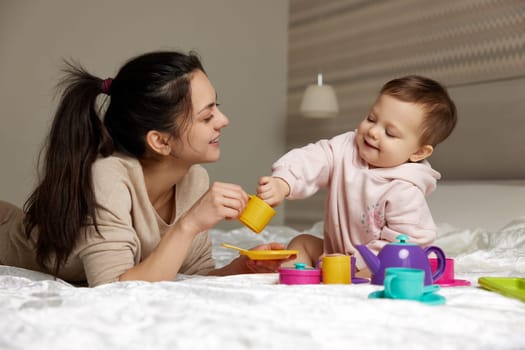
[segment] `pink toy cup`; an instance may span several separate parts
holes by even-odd
[[[436,281],[433,283],[443,286],[466,286],[470,285],[470,282],[465,280],[455,279],[455,266],[454,268],[455,263],[453,258],[445,258],[445,268],[442,276]],[[430,267],[433,272],[437,269],[438,263],[438,259],[434,258],[429,258]]]
[[[301,263],[295,263],[295,268],[279,268],[279,283],[282,284],[292,285],[303,284],[320,284],[321,276],[321,272],[319,269],[311,268],[306,268],[305,264]]]
[[[446,282],[453,281],[454,279],[454,259],[452,258],[446,258],[445,261],[445,269],[443,275],[434,283]],[[434,272],[437,267],[438,261],[434,258],[430,258],[429,261],[431,266],[431,270]]]

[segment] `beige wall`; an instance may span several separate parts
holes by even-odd
[[[200,55],[211,80],[217,90],[222,109],[230,118],[230,125],[224,132],[222,140],[222,157],[218,163],[207,165],[212,180],[225,181],[241,184],[249,192],[254,192],[258,176],[269,173],[271,163],[285,150],[285,133],[286,101],[288,0],[199,0],[155,1],[121,0],[105,1],[55,0],[49,1],[3,0],[0,4],[0,156],[1,165],[0,198],[21,206],[35,183],[36,157],[42,144],[56,104],[53,88],[57,81],[62,58],[72,58],[81,62],[90,72],[103,78],[114,75],[121,64],[127,59],[148,50],[167,49],[196,50]],[[281,223],[283,214],[280,209],[273,223]],[[225,228],[240,226],[237,221],[219,226]]]

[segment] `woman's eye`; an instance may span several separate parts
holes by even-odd
[[[367,121],[372,122],[372,123],[375,122],[375,118],[371,117],[373,116],[368,116],[367,119]]]

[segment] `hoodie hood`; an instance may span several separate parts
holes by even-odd
[[[440,173],[433,169],[428,161],[425,160],[418,163],[405,163],[396,167],[388,168],[376,168],[367,170],[374,175],[382,178],[387,181],[400,180],[407,181],[418,187],[426,196],[435,190],[437,182],[441,177]]]

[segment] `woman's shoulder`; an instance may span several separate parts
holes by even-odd
[[[203,180],[201,179],[206,179],[208,182],[209,176],[207,171],[203,166],[199,165],[194,165],[191,167],[190,168],[187,176],[193,178]]]
[[[199,165],[193,165],[189,170],[180,185],[180,187],[184,187],[196,190],[202,192],[208,189],[209,185],[209,176],[207,170],[203,166]]]
[[[106,157],[100,157],[94,162],[92,170],[94,175],[101,172],[106,175],[111,174],[120,174],[132,172],[141,172],[141,167],[140,162],[136,159],[132,157],[127,156],[120,153],[116,153]]]
[[[104,197],[108,200],[112,199],[116,193],[127,193],[130,191],[135,191],[139,188],[143,187],[144,178],[141,166],[138,160],[121,154],[115,154],[107,157],[101,157],[96,160],[93,165],[92,170],[93,185],[98,199],[103,201]]]

